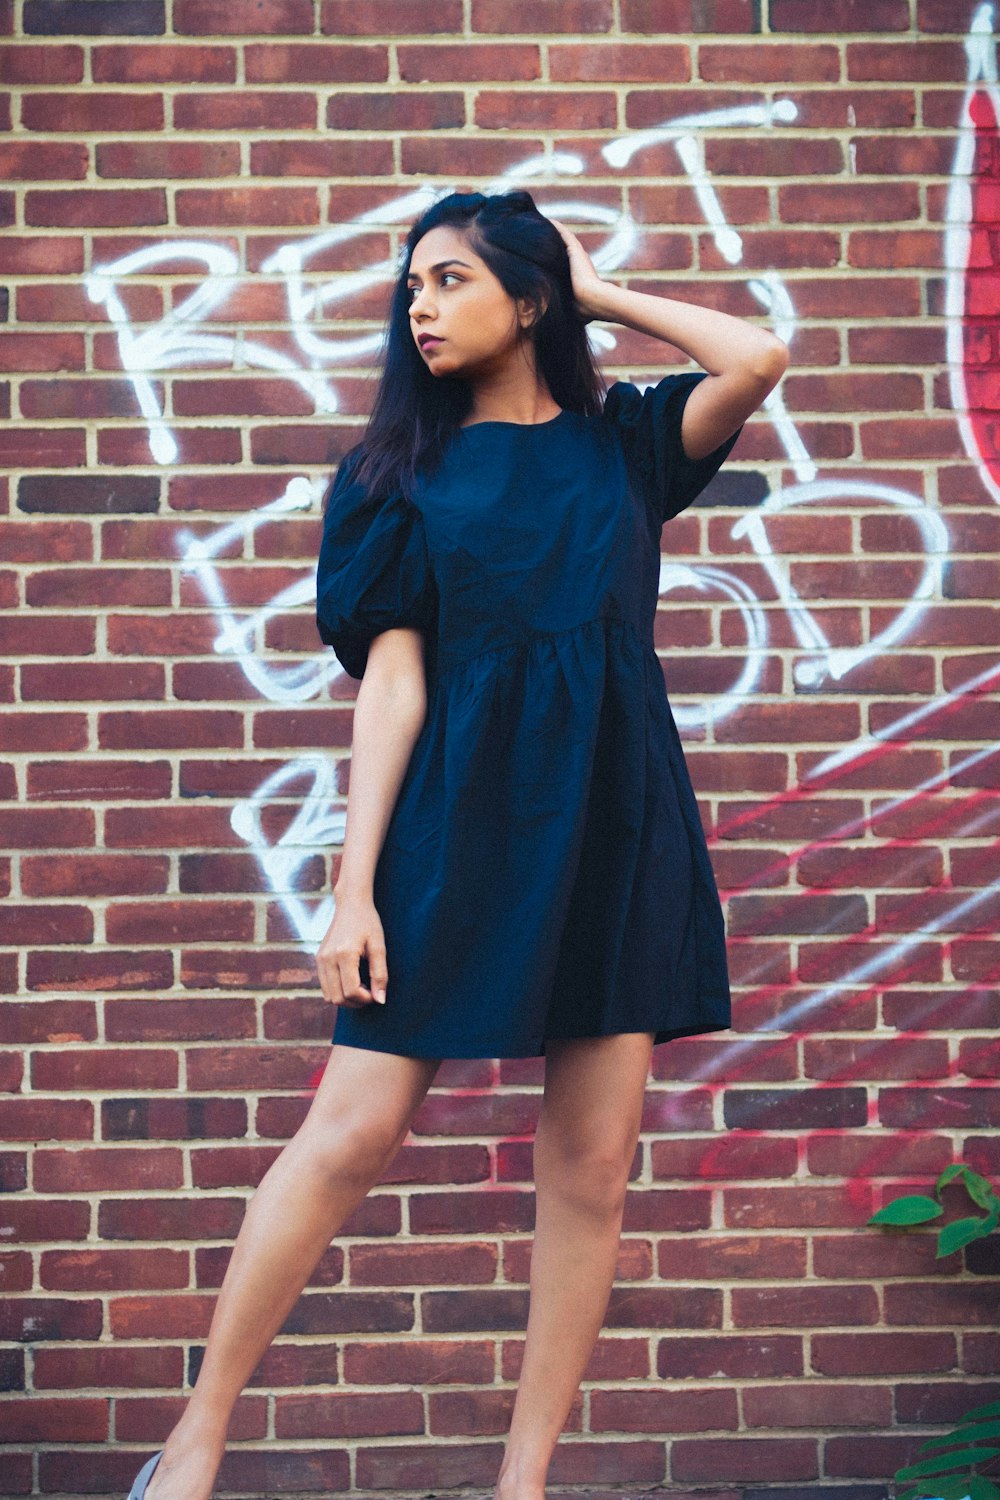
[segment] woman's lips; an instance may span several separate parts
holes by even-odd
[[[444,341],[444,340],[435,336],[431,336],[421,342],[420,347],[423,352],[434,348]]]

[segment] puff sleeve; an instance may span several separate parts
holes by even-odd
[[[328,495],[316,575],[316,624],[321,640],[332,647],[345,671],[354,678],[363,678],[371,643],[377,635],[391,628],[410,626],[432,633],[436,625],[436,590],[420,512],[400,491],[375,504],[368,500],[365,488],[352,477],[362,452],[359,447],[343,457]]]
[[[641,393],[633,383],[618,381],[611,386],[605,398],[604,417],[619,431],[628,466],[644,482],[656,515],[661,524],[689,506],[717,472],[735,444],[743,428],[743,423],[709,454],[694,460],[686,456],[681,442],[681,421],[686,400],[695,386],[708,377],[705,371],[671,373]]]

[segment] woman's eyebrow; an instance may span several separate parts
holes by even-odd
[[[456,264],[464,266],[470,269],[474,268],[470,264],[455,258],[450,258],[434,264],[429,269],[434,272],[440,271],[445,267],[451,264]],[[413,279],[418,273],[410,273],[407,280]]]

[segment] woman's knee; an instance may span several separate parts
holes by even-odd
[[[562,1143],[549,1141],[540,1130],[535,1137],[535,1169],[536,1187],[551,1190],[579,1204],[597,1210],[620,1210],[626,1195],[634,1157],[634,1145],[623,1141],[605,1141]]]
[[[312,1110],[304,1123],[302,1130],[304,1141],[318,1159],[323,1170],[339,1183],[359,1187],[371,1185],[379,1176],[395,1154],[406,1132],[406,1124],[394,1126],[374,1112],[369,1105],[335,1112]]]

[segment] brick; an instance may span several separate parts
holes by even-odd
[[[394,90],[391,83],[385,83],[373,94],[346,92],[331,96],[326,104],[325,125],[329,130],[362,132],[367,138],[370,132],[399,130],[420,131],[459,129],[466,123],[466,103],[461,92],[438,89],[417,94],[407,89]],[[261,142],[261,155],[268,154],[274,149]]]
[[[19,807],[8,810],[0,808],[0,845],[11,847],[43,848],[47,847],[67,849],[92,846],[95,839],[95,821],[91,810],[78,807],[70,809],[25,808]],[[53,725],[58,722],[57,716],[26,716],[31,721],[44,717]],[[25,738],[24,748],[32,749],[32,740]],[[7,749],[19,748],[16,744],[8,740]]]
[[[272,38],[263,44],[248,43],[244,49],[246,79],[248,83],[284,83],[329,85],[340,82],[351,83],[379,83],[388,79],[388,51],[382,44],[361,45],[314,42],[306,44],[280,44]]]
[[[169,861],[148,855],[124,855],[77,855],[72,861],[47,855],[25,855],[22,860],[21,885],[26,895],[113,895],[136,894],[165,891],[169,872]]]
[[[463,22],[461,0],[319,0],[320,32],[341,36],[379,34],[402,35],[460,31]]]
[[[25,195],[25,223],[42,227],[119,227],[127,225],[164,225],[168,222],[166,195],[162,188],[121,189],[113,188],[77,188],[70,190],[28,190]]]
[[[93,1111],[91,1104],[78,1101],[12,1099],[0,1101],[0,1121],[5,1141],[28,1141],[36,1143],[45,1140],[92,1140],[94,1131]]]
[[[534,18],[536,31],[541,33],[576,32],[604,32],[610,29],[612,18],[610,0],[540,0]],[[519,19],[514,16],[502,0],[472,0],[472,27],[474,31],[507,33],[520,31]]]
[[[123,129],[134,132],[163,130],[165,122],[162,96],[155,93],[116,93],[96,88],[63,92],[40,92],[26,95],[23,102],[22,118],[25,129],[32,130],[84,133],[104,129],[109,118],[114,118]],[[35,143],[35,150],[46,148]],[[133,221],[129,218],[122,221],[128,223]]]
[[[300,226],[316,225],[319,221],[319,206],[313,189],[294,187],[234,187],[213,189],[179,188],[175,195],[177,222],[182,226],[261,223]]]
[[[441,82],[453,84],[461,82],[498,82],[508,84],[538,80],[542,75],[540,49],[534,44],[497,45],[479,42],[461,43],[412,44],[398,46],[397,53],[400,77],[408,83]],[[517,91],[513,97],[524,99],[524,91]]]
[[[962,47],[960,41],[940,42],[929,42],[923,39],[916,43],[897,39],[890,43],[867,41],[863,44],[848,42],[845,48],[847,78],[870,82],[903,80],[913,82],[930,79],[942,79],[948,76],[947,69]]]
[[[251,173],[256,176],[294,175],[299,177],[308,176],[327,179],[334,177],[364,177],[377,172],[388,173],[392,171],[392,142],[365,139],[335,139],[317,142],[301,141],[282,142],[278,145],[262,142],[251,144]]]
[[[769,22],[772,31],[806,33],[850,30],[857,17],[852,0],[772,0]],[[909,31],[909,12],[904,0],[877,0],[865,11],[865,32],[892,32]]]
[[[301,1399],[278,1401],[275,1410],[275,1435],[281,1437],[324,1436],[328,1437],[353,1438],[422,1434],[425,1429],[423,1403],[417,1392],[394,1392],[382,1394],[352,1393],[325,1395],[322,1400]]]
[[[85,347],[82,333],[51,332],[47,333],[0,333],[0,362],[10,374],[23,371],[77,371],[84,368]]]
[[[8,709],[4,723],[4,741],[7,752],[25,751],[30,752],[81,749],[87,744],[87,727],[85,715],[81,713],[32,711],[20,713]],[[9,814],[0,814],[7,826],[11,826]]]
[[[0,148],[0,167],[6,180],[73,180],[85,178],[87,171],[87,150],[81,143],[29,142],[9,142]]]
[[[28,475],[21,478],[18,489],[18,507],[28,513],[102,513],[119,514],[155,510],[158,506],[160,483],[156,476],[52,475]]]
[[[299,32],[312,33],[314,22],[312,0],[262,0],[256,6],[252,15],[234,11],[224,0],[174,0],[173,27],[178,34],[210,35],[229,34],[240,36],[248,34],[283,35]],[[247,28],[250,20],[257,21],[257,28]]]
[[[69,1053],[40,1052],[34,1060],[34,1073],[38,1086],[53,1091],[64,1089],[82,1091],[120,1088],[126,1085],[137,1088],[168,1088],[177,1086],[178,1070],[176,1054],[164,1049],[145,1048],[140,1051],[104,1049],[92,1052],[79,1048]]]
[[[257,377],[234,380],[219,379],[204,381],[188,379],[174,386],[174,403],[177,416],[252,415],[262,410],[271,410],[276,415],[307,415],[313,406],[311,398],[290,383]]]
[[[757,1336],[715,1332],[710,1336],[686,1335],[658,1341],[656,1374],[660,1378],[742,1378],[790,1376],[803,1373],[802,1339],[798,1335],[778,1334],[763,1338]]]
[[[95,1040],[97,1034],[94,1005],[86,1000],[59,1001],[19,1001],[8,998],[4,1008],[2,1037],[6,1043],[57,1042],[64,1043]]]
[[[104,757],[78,757],[68,761],[36,761],[28,767],[27,783],[29,796],[41,799],[75,801],[85,797],[88,802],[151,799],[162,800],[169,797],[171,784],[170,766],[167,761],[118,761]]]
[[[82,272],[84,253],[82,237],[65,236],[22,236],[8,233],[0,243],[0,273],[11,275],[26,274],[58,275]],[[77,338],[72,341],[82,348],[82,341]],[[68,342],[67,335],[62,338]]]
[[[165,30],[163,0],[67,0],[24,0],[23,28],[27,34],[59,35],[159,35]]]
[[[97,175],[102,178],[150,178],[155,180],[238,176],[239,172],[239,151],[235,142],[198,143],[194,142],[162,142],[138,143],[116,142],[98,143],[95,153]]]
[[[83,81],[84,51],[82,47],[70,45],[15,43],[4,46],[0,67],[0,79],[9,84],[26,83],[30,84],[79,83]]]
[[[104,948],[98,951],[83,953],[63,951],[37,950],[27,955],[27,989],[32,990],[72,990],[156,989],[170,986],[173,982],[173,963],[169,953],[147,949],[137,952]]]
[[[796,1438],[751,1438],[725,1439],[701,1437],[673,1439],[670,1446],[671,1476],[676,1480],[716,1482],[720,1479],[732,1479],[742,1482],[756,1479],[809,1480],[819,1476],[818,1445],[814,1439]]]
[[[504,89],[493,90],[485,89],[475,98],[474,124],[485,130],[507,130],[515,126],[533,130],[611,130],[618,116],[614,94],[589,90],[572,93],[568,90],[551,89],[536,93],[524,90],[514,93]]]
[[[918,1452],[924,1433],[914,1433],[895,1437],[853,1435],[849,1440],[837,1435],[828,1439],[824,1444],[825,1471],[832,1477],[844,1475],[867,1477],[880,1480],[887,1474],[891,1474],[899,1467],[916,1462],[926,1456]]]
[[[0,1305],[0,1338],[35,1343],[49,1340],[66,1341],[98,1338],[101,1332],[101,1303],[95,1298],[82,1299],[54,1298],[20,1298],[4,1300]]]
[[[220,93],[200,93],[194,90],[175,96],[174,121],[176,130],[207,131],[268,129],[272,131],[301,129],[314,130],[317,122],[317,101],[306,92],[239,89]],[[219,223],[229,223],[227,218]]]
[[[220,748],[239,748],[243,742],[242,715],[224,710],[200,711],[153,709],[100,712],[98,719],[98,740],[101,748],[114,750],[133,749],[198,748],[204,750]]]
[[[502,1443],[455,1444],[451,1443],[432,1444],[425,1441],[418,1444],[379,1444],[372,1447],[358,1446],[356,1462],[357,1485],[366,1489],[398,1492],[411,1483],[429,1491],[434,1484],[449,1488],[478,1483],[485,1485],[490,1482],[488,1475],[497,1471],[502,1451]]]
[[[69,561],[81,561],[91,558],[93,550],[90,529],[85,524],[5,521],[0,521],[0,547],[9,562]]]
[[[58,664],[26,665],[21,672],[21,691],[23,700],[101,702],[127,699],[162,699],[165,693],[165,675],[161,665],[150,663],[94,663],[84,664],[77,662],[71,668]]]
[[[988,1283],[955,1285],[895,1281],[885,1286],[885,1319],[887,1324],[905,1326],[980,1326],[996,1321],[996,1288]]]
[[[235,83],[237,75],[237,52],[233,46],[204,44],[195,48],[182,44],[174,45],[159,40],[155,44],[130,43],[126,45],[92,45],[90,50],[92,78],[98,83],[130,82],[135,83]]]
[[[30,605],[46,606],[56,604],[71,608],[102,605],[128,605],[138,607],[162,606],[170,602],[170,576],[166,569],[116,568],[74,568],[43,569],[27,574],[25,581],[25,601]]]
[[[115,943],[140,942],[150,931],[155,931],[159,941],[180,943],[195,941],[249,942],[253,939],[254,915],[251,903],[232,903],[184,900],[173,902],[161,900],[153,902],[121,902],[107,909],[106,926],[108,941]]]
[[[131,415],[131,405],[127,392],[120,381],[81,380],[77,381],[62,378],[54,380],[26,380],[21,383],[22,408],[27,418],[41,420],[78,417],[98,419],[109,417],[127,417]]]
[[[879,1097],[879,1116],[882,1123],[892,1128],[912,1128],[919,1121],[919,1129],[995,1128],[1000,1118],[1000,1090],[973,1088],[969,1089],[953,1085],[943,1085],[939,1088],[881,1089]]]
[[[838,1327],[872,1325],[879,1321],[879,1303],[875,1288],[866,1284],[794,1288],[790,1286],[734,1288],[732,1294],[732,1319],[734,1327]]]
[[[687,49],[681,45],[625,42],[604,42],[598,46],[593,41],[586,43],[555,43],[548,46],[549,75],[555,82],[639,82],[660,84],[683,82],[689,77]],[[629,32],[640,28],[628,27]]]
[[[63,282],[33,282],[18,289],[18,323],[105,323],[106,315],[97,303],[92,302],[84,286]],[[130,315],[137,320],[154,321],[162,315],[163,305],[162,294],[154,287],[129,288]],[[121,375],[121,361],[119,356],[112,367],[116,375]]]
[[[941,1078],[948,1073],[948,1047],[945,1041],[913,1041],[895,1037],[890,1038],[838,1039],[807,1039],[804,1045],[804,1071],[807,1076],[833,1080],[856,1079],[870,1079],[897,1081],[906,1078]]]
[[[68,467],[81,466],[85,461],[85,430],[79,427],[65,428],[34,428],[22,425],[15,430],[0,432],[0,463],[11,468],[46,468],[60,463]]]

